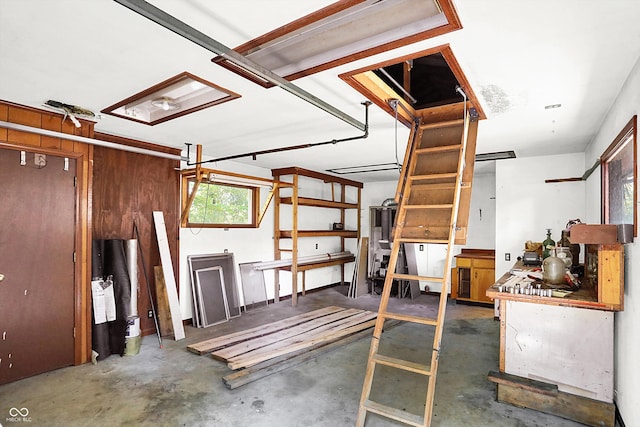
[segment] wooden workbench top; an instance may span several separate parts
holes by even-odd
[[[505,283],[512,275],[510,270],[503,275],[494,285],[487,289],[486,296],[493,299],[516,301],[559,306],[582,308],[610,311],[617,311],[616,307],[610,304],[602,303],[598,302],[597,293],[593,288],[582,288],[565,297],[545,297],[533,295],[518,294],[514,294],[507,292],[498,292],[498,286]],[[533,271],[540,267],[524,266],[520,260],[514,264],[513,270]]]

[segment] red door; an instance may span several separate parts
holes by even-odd
[[[43,159],[30,152],[25,152],[25,164],[21,166],[21,151],[0,149],[0,276],[0,384],[74,364],[74,268],[76,191],[75,186],[76,160],[46,155]]]

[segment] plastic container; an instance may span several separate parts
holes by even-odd
[[[125,350],[124,354],[127,356],[131,356],[136,355],[140,352],[141,341],[140,326],[140,319],[137,315],[134,318],[128,319],[127,324],[128,322],[127,330],[125,338]]]
[[[544,282],[557,285],[565,283],[565,275],[566,265],[564,260],[553,255],[551,255],[544,259],[542,264],[543,278]]]

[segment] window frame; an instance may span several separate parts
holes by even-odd
[[[198,223],[189,221],[189,214],[181,225],[184,228],[258,228],[258,223],[260,196],[259,188],[254,186],[231,183],[221,182],[214,180],[203,179],[200,184],[224,186],[224,187],[241,188],[251,191],[250,201],[251,205],[250,210],[250,222],[242,224],[226,223]],[[189,188],[190,183],[196,183],[197,179],[192,176],[183,176],[182,182],[183,188],[183,193],[181,201],[182,209],[183,213],[185,209],[190,195]]]
[[[610,224],[611,209],[610,198],[615,190],[610,187],[610,175],[609,166],[612,161],[622,159],[625,155],[627,161],[632,161],[633,173],[633,236],[637,238],[638,219],[637,221],[638,211],[638,202],[637,143],[637,116],[635,114],[600,157],[601,171],[601,196],[602,204],[601,219],[603,224]],[[623,151],[630,143],[632,147],[632,152],[630,156]],[[615,186],[622,186],[623,182],[615,182]]]

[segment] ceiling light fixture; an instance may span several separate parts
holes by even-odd
[[[508,150],[510,151],[505,151],[495,152],[476,154],[475,159],[476,162],[482,161],[497,160],[501,160],[505,159],[516,158],[516,153],[512,150]]]
[[[129,97],[102,110],[102,112],[122,118],[147,124],[151,126],[238,98],[241,95],[187,72],[183,72]]]
[[[176,102],[172,99],[168,97],[161,97],[151,101],[151,104],[155,107],[159,108],[165,111],[169,111],[176,110],[180,108],[180,104]]]

